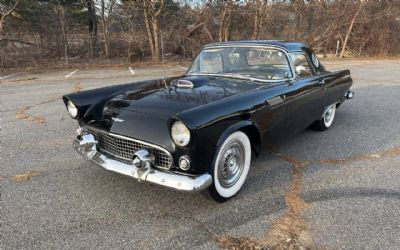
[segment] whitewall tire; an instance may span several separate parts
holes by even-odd
[[[237,131],[228,136],[224,142],[219,148],[214,162],[210,172],[213,178],[213,183],[208,190],[213,199],[219,202],[223,202],[234,196],[242,187],[246,179],[250,167],[251,159],[251,146],[250,141],[246,134],[240,131]]]
[[[314,127],[319,130],[322,131],[329,129],[332,125],[334,121],[336,113],[336,104],[334,104],[327,106],[325,109],[321,119],[314,124]]]

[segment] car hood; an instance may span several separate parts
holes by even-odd
[[[116,134],[122,135],[142,140],[156,144],[166,148],[167,150],[174,151],[174,145],[171,139],[169,129],[169,119],[174,116],[182,112],[244,92],[259,86],[254,83],[231,78],[200,76],[187,76],[185,77],[155,81],[136,89],[129,90],[114,96],[104,103],[102,121],[93,121],[92,125]],[[192,88],[176,86],[179,80],[184,80],[189,81],[193,84]]]
[[[177,78],[164,81],[159,81],[142,88],[125,92],[114,97],[105,104],[105,109],[119,109],[136,112],[152,116],[171,117],[183,111],[223,99],[247,90],[254,88],[256,84],[237,79],[217,77],[193,76],[188,76],[181,78]],[[192,88],[177,86],[178,82],[183,80],[188,81],[193,84]]]

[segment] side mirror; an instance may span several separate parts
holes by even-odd
[[[297,65],[295,69],[296,75],[301,76],[305,76],[306,74],[306,69],[303,65],[299,65],[298,67]]]

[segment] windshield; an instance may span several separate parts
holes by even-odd
[[[284,80],[292,77],[292,73],[285,53],[277,49],[253,47],[234,47],[212,48],[203,49],[196,58],[192,66],[188,72],[189,75],[218,75],[242,78],[256,79],[269,81],[274,80]]]

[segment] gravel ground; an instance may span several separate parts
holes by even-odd
[[[253,160],[250,175],[242,191],[233,199],[223,204],[217,204],[203,195],[182,193],[140,183],[126,177],[106,171],[84,160],[71,146],[76,124],[67,114],[60,97],[66,93],[110,85],[183,73],[179,67],[140,69],[119,69],[79,70],[67,77],[73,70],[30,73],[21,72],[15,75],[1,77],[1,189],[1,249],[59,248],[80,249],[88,248],[105,249],[123,248],[130,249],[210,249],[219,248],[213,233],[220,236],[233,235],[239,237],[249,237],[258,242],[266,241],[292,210],[293,200],[305,205],[286,229],[293,233],[294,222],[302,222],[301,235],[309,234],[308,245],[315,248],[338,249],[398,249],[400,245],[400,134],[400,61],[382,61],[353,60],[324,62],[328,69],[351,68],[356,98],[347,102],[339,109],[333,127],[324,133],[307,130],[295,136],[274,142],[274,149],[265,148],[261,157]]]

